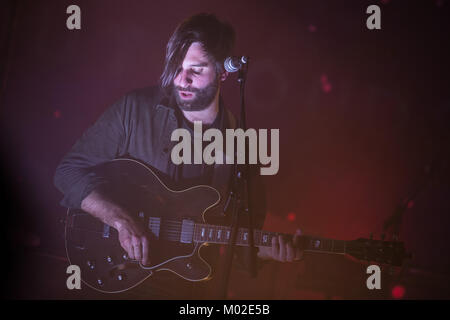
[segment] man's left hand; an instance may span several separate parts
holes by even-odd
[[[294,244],[298,243],[297,238],[301,235],[301,231],[297,230],[293,238],[294,239],[287,239],[281,235],[272,238],[272,247],[259,247],[258,257],[265,260],[270,259],[277,261],[284,262],[291,262],[301,260],[303,256],[303,250]]]

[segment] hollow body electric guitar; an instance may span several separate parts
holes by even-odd
[[[201,251],[206,244],[229,244],[232,229],[226,226],[207,224],[207,213],[220,202],[220,194],[216,189],[205,185],[196,186],[180,191],[169,190],[151,169],[136,160],[124,159],[116,159],[96,167],[96,172],[109,180],[110,193],[118,204],[125,208],[137,218],[149,231],[151,237],[150,246],[150,265],[144,266],[138,262],[130,259],[120,245],[117,231],[82,210],[68,209],[65,228],[66,251],[70,263],[80,267],[82,281],[87,285],[99,291],[112,293],[125,291],[141,283],[155,272],[170,271],[187,280],[194,281],[208,280],[212,274],[212,268],[202,256]],[[350,241],[336,240],[307,236],[300,236],[297,244],[306,252],[318,252],[350,255],[356,258],[394,265],[401,265],[405,255],[403,243],[366,239],[359,239]],[[278,233],[254,230],[254,242],[256,246],[271,246],[272,240]],[[241,227],[237,233],[236,244],[240,246],[249,246],[249,234],[247,229]]]

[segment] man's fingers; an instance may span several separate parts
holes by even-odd
[[[122,248],[126,251],[128,256],[130,259],[134,259],[134,253],[132,244],[130,239],[127,239],[121,242],[121,244]]]
[[[140,261],[141,261],[142,257],[142,251],[141,253],[142,249],[140,244],[138,245],[134,245],[133,248],[135,260]]]
[[[303,251],[297,248],[295,251],[295,259],[293,260],[302,260],[303,256]]]
[[[148,265],[149,263],[149,243],[146,237],[142,237],[142,241],[143,257],[142,262],[144,265]]]
[[[299,229],[297,229],[293,237],[293,246],[297,248],[300,247],[301,243],[300,242],[301,230]]]
[[[282,262],[287,262],[285,261],[291,262],[297,260],[301,260],[303,256],[303,252],[299,237],[302,235],[301,230],[297,229],[292,240],[292,238],[287,239],[283,235],[279,235],[272,238],[272,242],[271,253],[272,259]]]
[[[142,257],[142,247],[140,239],[135,236],[132,236],[132,241],[134,256],[135,260],[141,261]]]
[[[295,251],[295,256],[294,260],[301,260],[303,257],[303,250],[302,246],[300,242],[300,237],[302,233],[303,232],[299,229],[297,229],[295,233],[293,243],[294,243]]]
[[[279,254],[279,245],[277,237],[273,237],[272,240],[272,258],[277,259],[277,258]]]
[[[280,261],[285,262],[286,260],[286,243],[282,235],[279,235],[279,248],[280,246],[279,253],[279,257],[278,257]]]
[[[292,262],[294,260],[295,256],[295,251],[291,242],[288,242],[286,246],[286,261]]]

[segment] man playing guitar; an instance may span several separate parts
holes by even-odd
[[[120,244],[130,259],[140,261],[144,266],[152,263],[152,252],[150,248],[151,236],[128,210],[108,195],[108,180],[91,169],[101,164],[119,157],[132,158],[152,167],[166,184],[175,189],[187,188],[196,185],[212,185],[219,191],[223,200],[228,187],[231,165],[184,164],[176,165],[171,162],[170,154],[173,144],[170,140],[171,133],[177,128],[184,128],[193,132],[193,121],[201,121],[203,127],[223,130],[234,127],[235,119],[229,110],[225,107],[220,93],[221,83],[226,80],[228,75],[223,66],[224,60],[231,55],[234,43],[234,29],[228,24],[220,21],[212,14],[197,14],[182,22],[177,28],[168,43],[164,69],[158,86],[136,90],[127,94],[106,110],[94,125],[86,131],[60,163],[55,173],[55,184],[64,195],[62,205],[69,208],[81,209],[117,230]],[[302,251],[294,247],[295,239],[287,239],[280,236],[272,238],[272,246],[260,247],[257,255],[260,260],[292,261],[301,259]],[[151,297],[186,297],[178,293],[189,294],[180,289],[180,283],[162,277],[161,284]],[[255,225],[261,227],[264,220],[264,192],[260,190],[261,184],[255,181],[253,185],[256,191],[251,197],[256,218]],[[219,208],[224,207],[221,201]],[[158,294],[159,288],[163,294]],[[257,173],[253,178],[258,179]]]

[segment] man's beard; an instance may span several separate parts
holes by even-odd
[[[175,96],[177,104],[181,110],[186,111],[200,111],[204,110],[211,104],[215,97],[218,89],[219,82],[217,75],[214,80],[206,87],[202,89],[194,88],[190,87],[184,88],[177,86],[173,86],[173,92]],[[180,97],[179,91],[194,92],[194,98],[185,100]]]

